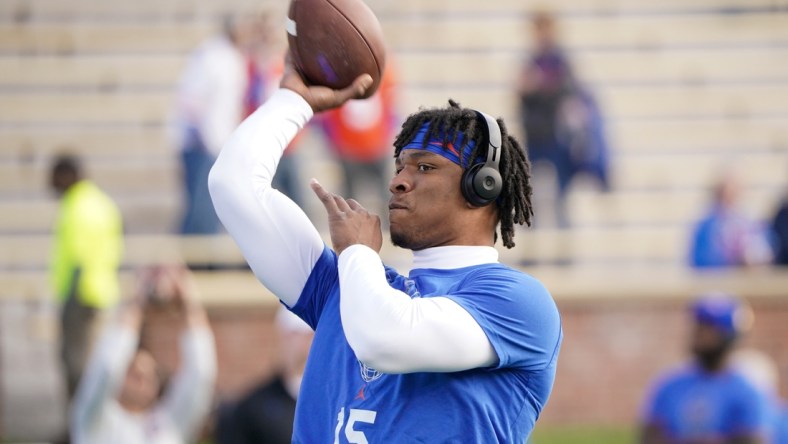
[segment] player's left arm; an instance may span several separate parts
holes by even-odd
[[[348,342],[359,360],[369,366],[386,373],[405,373],[421,371],[443,372],[464,370],[492,365],[498,361],[498,357],[486,335],[474,318],[458,304],[447,298],[440,297],[411,299],[409,295],[389,286],[382,263],[378,255],[382,242],[379,217],[369,212],[353,199],[346,199],[325,190],[316,180],[310,185],[327,210],[333,248],[339,256],[338,261],[340,288],[340,309],[343,328]]]
[[[493,366],[499,361],[499,357],[483,329],[471,314],[459,304],[448,297],[411,298],[408,294],[391,287],[386,279],[385,270],[377,253],[366,246],[358,244],[344,250],[338,260],[340,291],[340,310],[343,329],[349,344],[360,361],[377,370],[386,373],[437,372],[451,372]]]
[[[490,274],[475,280],[472,285],[443,296],[424,298],[414,298],[390,286],[378,252],[381,246],[379,219],[352,199],[346,200],[323,189],[316,181],[311,186],[327,210],[333,247],[337,254],[340,291],[340,312],[345,336],[360,361],[384,373],[406,373],[423,371],[446,372],[499,365],[539,370],[553,364],[561,339],[560,317],[549,295],[540,284],[524,290],[529,283],[505,277],[501,280]],[[531,293],[526,300],[519,297],[523,293]]]

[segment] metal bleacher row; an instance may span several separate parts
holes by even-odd
[[[522,230],[516,250],[504,252],[504,260],[526,267],[553,262],[571,263],[571,268],[533,268],[567,293],[600,292],[608,279],[626,267],[633,286],[650,271],[650,280],[677,291],[689,291],[683,266],[690,223],[702,213],[711,183],[722,166],[734,166],[743,180],[746,208],[754,217],[767,218],[785,187],[788,164],[788,2],[776,0],[713,0],[644,2],[637,0],[559,0],[550,4],[558,15],[562,37],[581,77],[596,94],[607,116],[612,149],[612,191],[604,194],[578,186],[569,197],[572,230]],[[238,268],[244,262],[230,238],[181,238],[171,234],[180,207],[179,164],[166,130],[176,80],[190,50],[215,30],[218,17],[226,11],[254,11],[265,5],[284,12],[287,2],[236,0],[221,2],[138,0],[134,2],[21,0],[6,0],[0,3],[0,295],[38,297],[46,293],[45,271],[57,203],[46,188],[49,159],[65,145],[84,157],[89,175],[115,198],[124,214],[127,231],[124,282],[131,285],[133,267],[179,259],[192,263]],[[410,0],[393,2],[369,0],[382,23],[391,54],[400,73],[403,114],[423,105],[440,106],[449,97],[504,117],[513,131],[518,132],[514,80],[530,41],[526,15],[535,5],[519,0]],[[239,295],[254,295],[261,289],[244,270],[199,272],[208,294],[218,294],[231,285]],[[324,159],[310,151],[300,157],[313,172],[325,166]],[[760,276],[745,276],[743,282],[758,283],[767,290],[778,283]],[[383,255],[405,264],[403,253],[388,247]],[[589,278],[600,285],[578,284]],[[625,285],[618,290],[622,295],[632,290]]]

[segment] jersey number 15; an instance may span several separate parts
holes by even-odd
[[[368,440],[362,431],[353,430],[356,423],[361,423],[374,424],[377,412],[373,411],[360,409],[350,409],[346,426],[345,423],[345,407],[340,409],[337,420],[337,425],[335,431],[334,444],[340,444],[339,437],[344,424],[344,433],[345,437],[350,444],[368,444]]]

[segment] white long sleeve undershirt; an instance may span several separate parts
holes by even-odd
[[[280,89],[239,127],[224,147],[210,174],[209,185],[215,208],[222,222],[241,250],[257,278],[289,307],[295,305],[324,246],[319,234],[302,210],[286,197],[271,187],[271,181],[285,147],[312,116],[312,110],[302,97],[292,91]],[[345,250],[339,257],[340,309],[345,336],[360,361],[385,373],[403,373],[419,371],[457,371],[492,365],[497,361],[497,356],[483,330],[472,316],[455,302],[445,297],[415,298],[389,287],[379,255],[365,246],[355,245]],[[490,247],[455,247],[464,249],[478,263],[497,262],[497,253]],[[420,252],[415,263],[421,268],[449,268],[431,259],[430,249]]]
[[[313,267],[323,250],[323,240],[300,207],[270,185],[282,154],[289,143],[313,115],[311,108],[300,96],[290,90],[279,89],[268,101],[245,120],[233,134],[223,148],[209,175],[209,188],[216,211],[225,228],[233,238],[258,279],[287,305],[293,308],[301,293]]]
[[[404,373],[420,371],[444,372],[461,370],[492,365],[497,361],[497,357],[484,332],[471,315],[457,303],[445,297],[413,298],[389,285],[385,277],[385,270],[376,252],[364,245],[353,245],[342,252],[338,262],[340,287],[340,310],[345,334],[358,359],[369,366],[386,373]],[[458,247],[475,254],[486,247]],[[443,268],[439,261],[422,261],[430,263],[430,268]]]

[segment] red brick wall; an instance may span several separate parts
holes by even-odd
[[[565,337],[560,357],[554,392],[540,420],[544,423],[564,423],[633,424],[636,420],[650,381],[661,372],[684,360],[688,328],[685,299],[598,299],[559,300]],[[275,344],[271,323],[274,307],[213,308],[209,312],[216,338],[219,363],[217,396],[224,398],[242,393],[246,388],[270,375]],[[788,394],[788,298],[762,298],[750,300],[756,314],[754,329],[741,344],[768,352],[778,363],[781,374],[782,394]],[[168,315],[159,313],[152,316],[144,339],[169,369],[175,366],[177,359],[173,353],[178,322]]]
[[[687,301],[683,299],[650,300],[635,298],[629,300],[557,301],[562,315],[565,336],[559,363],[553,395],[541,418],[546,423],[593,423],[632,424],[636,422],[650,382],[662,372],[686,359],[688,326]],[[788,299],[763,298],[750,300],[755,312],[755,325],[740,345],[744,347],[753,347],[765,352],[775,359],[779,367],[782,395],[788,394]]]

